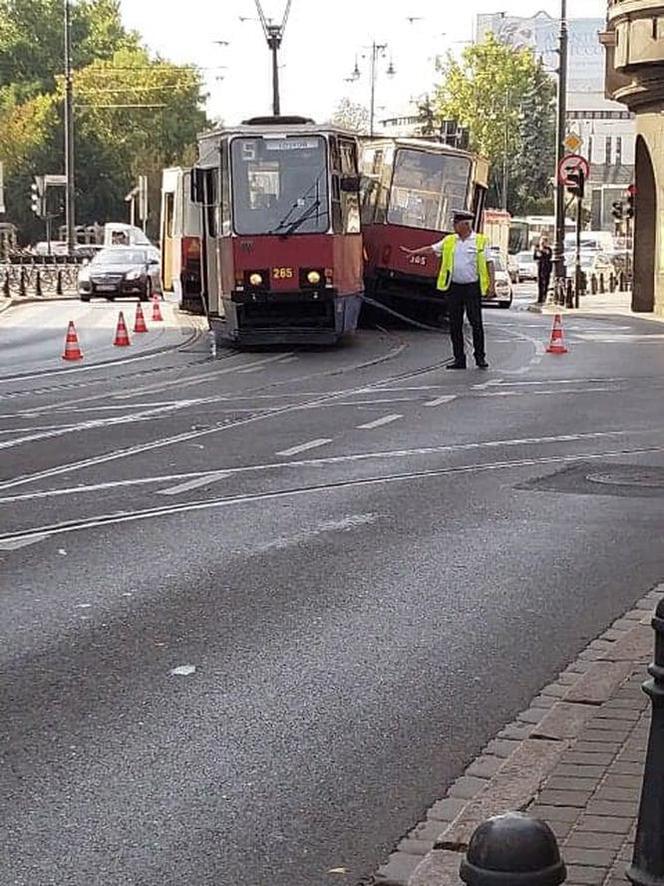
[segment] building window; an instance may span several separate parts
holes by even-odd
[[[612,136],[607,136],[605,140],[605,164],[608,166],[612,165]]]
[[[652,39],[654,40],[658,40],[658,19],[659,18],[655,17],[652,20]]]
[[[615,161],[616,165],[621,165],[622,161],[622,136],[616,137],[615,157]]]
[[[588,141],[588,159],[591,164],[593,161],[593,135],[590,135]]]

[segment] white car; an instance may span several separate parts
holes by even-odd
[[[511,306],[513,299],[513,286],[509,275],[503,264],[502,259],[496,252],[492,250],[492,258],[494,265],[496,295],[494,299],[487,296],[483,298],[483,305],[496,305],[507,310]]]
[[[533,252],[523,251],[516,255],[516,282],[519,283],[525,280],[537,280],[538,272],[538,268],[533,256]]]

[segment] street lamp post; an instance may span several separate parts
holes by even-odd
[[[370,135],[372,138],[375,133],[376,91],[376,86],[378,71],[378,59],[384,56],[389,46],[385,43],[378,43],[374,40],[369,48],[370,52]],[[355,67],[349,79],[354,82],[362,76],[356,59]],[[386,72],[389,77],[394,76],[396,72],[392,59],[390,61]]]
[[[557,109],[556,162],[555,179],[556,183],[555,216],[555,252],[554,256],[555,270],[554,296],[556,303],[562,303],[564,299],[566,275],[564,250],[565,242],[565,187],[559,177],[559,170],[561,162],[565,155],[565,148],[567,104],[568,42],[567,9],[567,0],[561,0],[561,10],[559,48],[558,88]]]
[[[68,251],[72,255],[76,243],[75,192],[75,154],[74,131],[73,80],[71,53],[71,7],[70,0],[64,0],[64,52],[65,74],[65,103],[64,110],[66,190],[65,201],[67,240]]]

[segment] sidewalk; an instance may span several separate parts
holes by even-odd
[[[536,697],[531,706],[497,736],[454,784],[443,799],[430,808],[426,820],[416,827],[374,877],[374,883],[384,886],[459,886],[458,870],[473,831],[486,818],[508,811],[524,811],[547,822],[556,834],[568,871],[566,883],[570,886],[626,886],[624,870],[631,859],[650,717],[650,705],[641,687],[654,651],[654,633],[650,624],[653,612],[664,593],[664,585],[657,587],[583,652],[578,659]]]
[[[651,312],[639,313],[631,310],[632,291],[620,292],[581,296],[580,301],[580,307],[576,309],[571,309],[548,303],[543,306],[532,304],[527,307],[530,312],[552,315],[557,314],[568,314],[580,316],[586,315],[597,316],[627,316],[659,322],[664,322],[664,316]]]

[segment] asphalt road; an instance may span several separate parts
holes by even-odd
[[[568,356],[544,354],[551,318],[527,313],[524,300],[514,311],[486,311],[490,371],[445,372],[450,349],[445,335],[417,330],[364,331],[340,349],[209,353],[207,339],[183,336],[141,361],[43,374],[33,354],[15,348],[17,372],[4,361],[0,373],[0,611],[1,885],[15,886],[139,884],[143,886],[324,886],[366,879],[484,744],[585,646],[664,575],[659,529],[664,513],[664,326],[636,318],[566,318]]]

